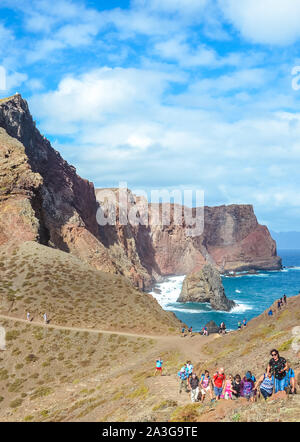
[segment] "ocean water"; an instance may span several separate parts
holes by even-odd
[[[250,275],[240,274],[236,277],[222,277],[226,295],[229,299],[233,299],[237,304],[230,312],[213,311],[208,303],[190,303],[184,304],[175,302],[179,296],[184,278],[184,276],[172,276],[165,279],[162,283],[159,283],[154,287],[160,290],[160,293],[151,292],[151,296],[155,297],[164,310],[172,311],[178,318],[189,326],[192,326],[194,331],[199,331],[208,321],[213,320],[219,325],[223,320],[228,330],[232,330],[237,329],[237,323],[245,318],[248,320],[259,315],[261,313],[285,293],[287,297],[294,296],[300,292],[300,250],[279,250],[277,255],[282,256],[283,270],[279,271],[260,272],[257,274]]]

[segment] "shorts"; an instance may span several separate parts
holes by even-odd
[[[284,391],[285,387],[286,379],[284,378],[280,380],[275,377],[275,393],[277,393],[279,391]]]
[[[217,387],[215,386],[214,388],[214,392],[215,396],[221,396],[222,392],[223,392],[223,388],[221,387]]]
[[[206,393],[210,391],[210,386],[208,386],[205,388],[202,387],[201,389],[201,393],[202,395],[206,395]]]
[[[248,400],[251,398],[253,398],[255,393],[256,392],[252,391],[248,394],[245,394],[244,397],[245,398]]]
[[[162,367],[156,367],[156,370],[161,371],[162,369]]]

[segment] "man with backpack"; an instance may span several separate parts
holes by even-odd
[[[214,393],[216,397],[217,400],[220,400],[221,395],[222,395],[224,383],[226,378],[224,372],[224,368],[220,368],[219,371],[216,372],[213,377]]]

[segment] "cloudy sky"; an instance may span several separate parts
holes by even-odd
[[[300,80],[297,76],[300,63],[300,0],[100,0],[96,1],[46,0],[0,0],[0,66],[6,70],[6,85],[0,80],[0,97],[20,92],[28,101],[33,115],[41,131],[71,164],[75,165],[80,175],[94,182],[96,186],[118,186],[119,181],[126,181],[131,189],[204,189],[206,205],[252,203],[260,221],[276,231],[300,230],[300,175],[299,171],[300,149]]]

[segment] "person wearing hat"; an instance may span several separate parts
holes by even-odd
[[[252,378],[252,375],[250,371],[247,371],[244,377],[241,382],[241,387],[240,392],[241,396],[245,398],[249,401],[254,402],[254,382]]]
[[[180,380],[180,382],[179,393],[181,394],[183,387],[188,394],[189,391],[187,387],[187,381],[188,377],[185,366],[181,368],[182,369],[178,372],[178,376]]]

